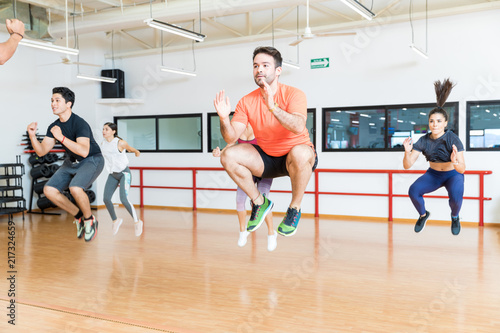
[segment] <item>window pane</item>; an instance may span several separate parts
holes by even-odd
[[[385,148],[384,134],[385,118],[385,109],[372,109],[370,110],[344,110],[326,111],[324,115],[326,139],[325,146],[326,150],[331,149],[368,149]]]
[[[117,121],[118,135],[125,140],[126,140],[129,145],[139,150],[156,150],[156,135],[155,118],[140,118],[138,119],[130,118],[127,119],[118,119]]]
[[[201,128],[202,124],[201,115],[190,117],[176,117],[162,118],[158,119],[159,143],[159,150],[182,150],[180,151],[190,150],[201,151],[202,147]]]
[[[428,132],[428,118],[429,112],[436,106],[432,105],[425,106],[393,108],[388,108],[388,131],[387,131],[389,146],[391,148],[397,148],[404,149],[403,142],[407,137],[412,137],[414,143],[422,136]],[[457,134],[457,131],[455,121],[455,106],[445,106],[444,108],[448,115],[448,124],[447,129],[452,131]]]
[[[222,150],[227,144],[226,143],[222,137],[220,129],[220,122],[219,117],[217,114],[211,113],[212,114],[208,114],[208,123],[210,133],[209,134],[209,145],[208,143],[209,148],[208,152],[211,153],[214,148],[218,147]],[[229,118],[232,119],[232,113]]]
[[[306,128],[308,129],[310,140],[316,148],[315,135],[315,109],[310,109],[312,110],[308,110],[307,115]]]
[[[469,123],[469,144],[470,148],[500,148],[500,103],[491,102],[486,104],[482,102],[479,106],[473,103],[468,103],[469,117],[468,119]]]

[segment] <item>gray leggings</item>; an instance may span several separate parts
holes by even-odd
[[[134,208],[130,203],[128,199],[128,193],[130,188],[131,180],[131,174],[130,170],[127,166],[122,172],[114,172],[109,174],[107,181],[105,185],[104,194],[103,200],[110,215],[113,221],[117,219],[112,200],[111,200],[114,193],[120,183],[120,200],[130,214],[133,218],[136,223],[138,220],[136,212]]]

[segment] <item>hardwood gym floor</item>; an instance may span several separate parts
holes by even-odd
[[[278,248],[273,252],[267,252],[266,224],[250,236],[244,248],[237,247],[238,231],[236,214],[155,209],[139,211],[144,220],[144,235],[135,238],[131,219],[122,206],[116,212],[125,220],[118,234],[112,235],[109,215],[105,209],[98,210],[99,230],[96,240],[88,243],[76,237],[76,227],[65,213],[59,216],[27,214],[14,216],[16,228],[15,239],[15,326],[9,324],[9,282],[7,216],[0,216],[0,228],[3,276],[0,280],[0,332],[9,332],[319,332],[468,332],[500,332],[500,228],[466,225],[459,236],[452,236],[449,225],[430,222],[420,234],[413,233],[413,224],[302,218],[296,235],[287,238],[278,236]],[[282,218],[274,216],[275,228]]]

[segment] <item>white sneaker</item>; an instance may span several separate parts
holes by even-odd
[[[240,231],[239,235],[238,246],[242,247],[246,245],[247,241],[247,237],[251,233],[245,230],[246,231]]]
[[[277,235],[278,235],[276,231],[274,231],[274,235],[268,235],[268,248],[267,246],[268,251],[274,251],[276,249],[277,245]]]
[[[116,235],[123,221],[123,219],[122,218],[118,218],[117,220],[112,223],[113,236],[114,235]]]
[[[135,232],[135,236],[139,237],[142,233],[143,229],[143,223],[140,219],[138,222],[134,223]]]

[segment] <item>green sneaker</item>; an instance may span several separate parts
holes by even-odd
[[[253,204],[252,207],[252,211],[250,219],[247,225],[247,231],[252,232],[258,229],[264,221],[266,216],[271,210],[273,207],[274,203],[270,200],[263,194],[264,200],[263,205],[259,205]]]
[[[289,207],[285,216],[280,224],[278,228],[278,233],[284,236],[291,236],[295,234],[297,230],[297,226],[301,216],[301,210],[298,211],[294,208]]]

